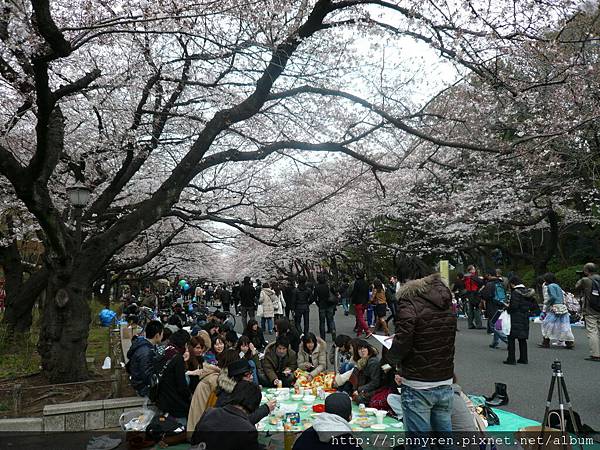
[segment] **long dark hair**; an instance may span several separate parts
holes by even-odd
[[[303,348],[305,352],[310,354],[313,352],[308,350],[307,345],[308,342],[313,342],[314,346],[313,351],[315,350],[318,344],[316,336],[311,332],[304,334],[302,338]]]
[[[374,289],[378,292],[382,292],[383,290],[383,284],[380,279],[376,278],[373,282]]]
[[[374,348],[366,341],[362,339],[357,339],[357,340],[353,342],[353,351],[354,359],[355,361],[359,361],[360,357],[358,351],[359,349],[363,348],[367,348],[369,352],[369,354],[368,358],[369,358],[376,355],[376,352]]]
[[[242,335],[238,340],[236,344],[236,350],[238,351],[238,355],[240,351],[241,353],[241,346],[244,345],[250,345],[251,341],[249,337],[245,335]],[[248,351],[244,353],[244,358],[248,360],[252,359],[252,352],[249,348]]]
[[[245,328],[245,334],[249,336],[251,335],[258,334],[259,330],[260,330],[260,326],[258,326],[256,333],[253,329],[254,324],[255,325],[259,325],[257,320],[253,319],[252,319],[247,322],[246,330]]]

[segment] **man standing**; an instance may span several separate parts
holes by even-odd
[[[307,278],[304,276],[300,276],[298,280],[299,284],[296,290],[294,315],[296,328],[303,331],[304,334],[308,334],[309,330],[309,309],[310,305],[313,301],[313,292],[307,285]],[[299,326],[303,318],[304,329]]]
[[[319,275],[315,289],[315,294],[317,305],[319,309],[319,331],[321,339],[326,340],[326,323],[329,331],[332,335],[332,340],[335,340],[336,332],[334,317],[338,299],[337,295],[332,292],[325,276],[326,275]]]
[[[485,303],[487,323],[487,334],[494,334],[494,328],[495,322],[494,318],[496,314],[501,307],[506,306],[507,297],[502,280],[496,277],[496,271],[490,271],[486,276],[486,283],[484,287],[481,291],[481,296]]]
[[[467,309],[468,329],[482,329],[481,312],[480,302],[481,304],[480,290],[483,285],[483,280],[478,276],[476,266],[470,265],[467,269],[468,273],[464,276],[467,302]]]
[[[252,285],[250,277],[246,276],[243,280],[243,283],[239,291],[240,301],[240,306],[243,329],[246,328],[248,319],[255,320],[256,310],[256,293],[254,288]]]
[[[367,305],[369,302],[369,287],[364,278],[364,273],[358,271],[352,288],[351,297],[352,304],[355,306],[356,322],[357,337],[360,337],[364,330],[367,338],[372,334],[365,320],[365,312]]]
[[[402,405],[404,425],[409,437],[427,437],[427,433],[448,434],[452,431],[451,418],[453,396],[452,381],[453,383],[456,324],[457,320],[452,311],[452,295],[442,280],[440,275],[436,273],[421,279],[407,282],[397,294],[398,304],[396,328],[392,346],[386,357],[389,362],[401,367],[402,387]]]
[[[283,292],[283,295],[285,303],[285,316],[289,321],[290,317],[293,319],[295,309],[296,301],[296,290],[294,280],[292,278],[288,279],[288,280],[286,285],[282,292]]]
[[[146,324],[145,333],[145,338],[140,336],[133,340],[132,344],[127,354],[128,361],[126,368],[130,376],[130,383],[138,395],[142,397],[147,396],[151,378],[154,368],[154,361],[156,353],[156,346],[161,343],[163,335],[163,326],[160,321],[154,320]]]
[[[597,266],[593,263],[586,263],[583,268],[583,276],[576,284],[575,291],[583,297],[582,311],[585,323],[586,335],[587,336],[590,350],[590,356],[586,360],[600,362],[600,277]]]

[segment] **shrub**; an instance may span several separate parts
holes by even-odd
[[[555,275],[559,284],[565,292],[573,292],[576,284],[580,277],[575,271],[582,270],[583,264],[576,265],[564,268],[556,272]]]

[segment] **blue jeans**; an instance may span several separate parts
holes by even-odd
[[[248,360],[248,363],[249,365],[252,369],[253,376],[253,380],[254,384],[259,384],[257,369],[255,362],[252,360]]]
[[[345,314],[349,312],[349,303],[348,298],[342,297],[341,301],[343,309],[343,310]]]
[[[332,334],[336,334],[336,329],[334,319],[335,307],[328,307],[326,308],[319,308],[319,331],[321,339],[326,340],[326,324],[327,322],[327,327]]]
[[[267,330],[269,334],[272,334],[273,332],[273,318],[269,318],[261,317],[261,326],[262,330]],[[265,327],[265,322],[267,326],[267,328],[265,328]]]
[[[452,411],[453,393],[452,386],[440,386],[435,388],[423,390],[417,390],[403,385],[401,399],[404,426],[408,437],[415,439],[435,436],[449,438],[452,431],[451,416]],[[424,448],[424,445],[407,445],[406,449],[413,449]],[[438,448],[452,449],[452,446],[444,445],[438,445]]]
[[[373,326],[374,324],[374,308],[373,304],[368,304],[367,313],[367,323],[369,327]]]
[[[342,363],[339,368],[339,373],[342,374],[354,368],[355,366],[356,365],[351,362],[344,362],[346,363]]]
[[[494,329],[493,336],[493,340],[491,346],[495,348],[496,347],[497,347],[500,341],[505,342],[503,343],[508,344],[508,341],[507,336],[500,331]]]

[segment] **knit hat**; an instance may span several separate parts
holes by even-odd
[[[352,406],[350,397],[345,393],[341,392],[337,392],[331,394],[326,397],[325,402],[325,412],[332,414],[335,414],[347,420],[351,417]]]
[[[234,376],[242,375],[248,372],[253,372],[247,360],[245,359],[241,359],[230,363],[227,367],[228,375],[231,377],[236,377]]]

